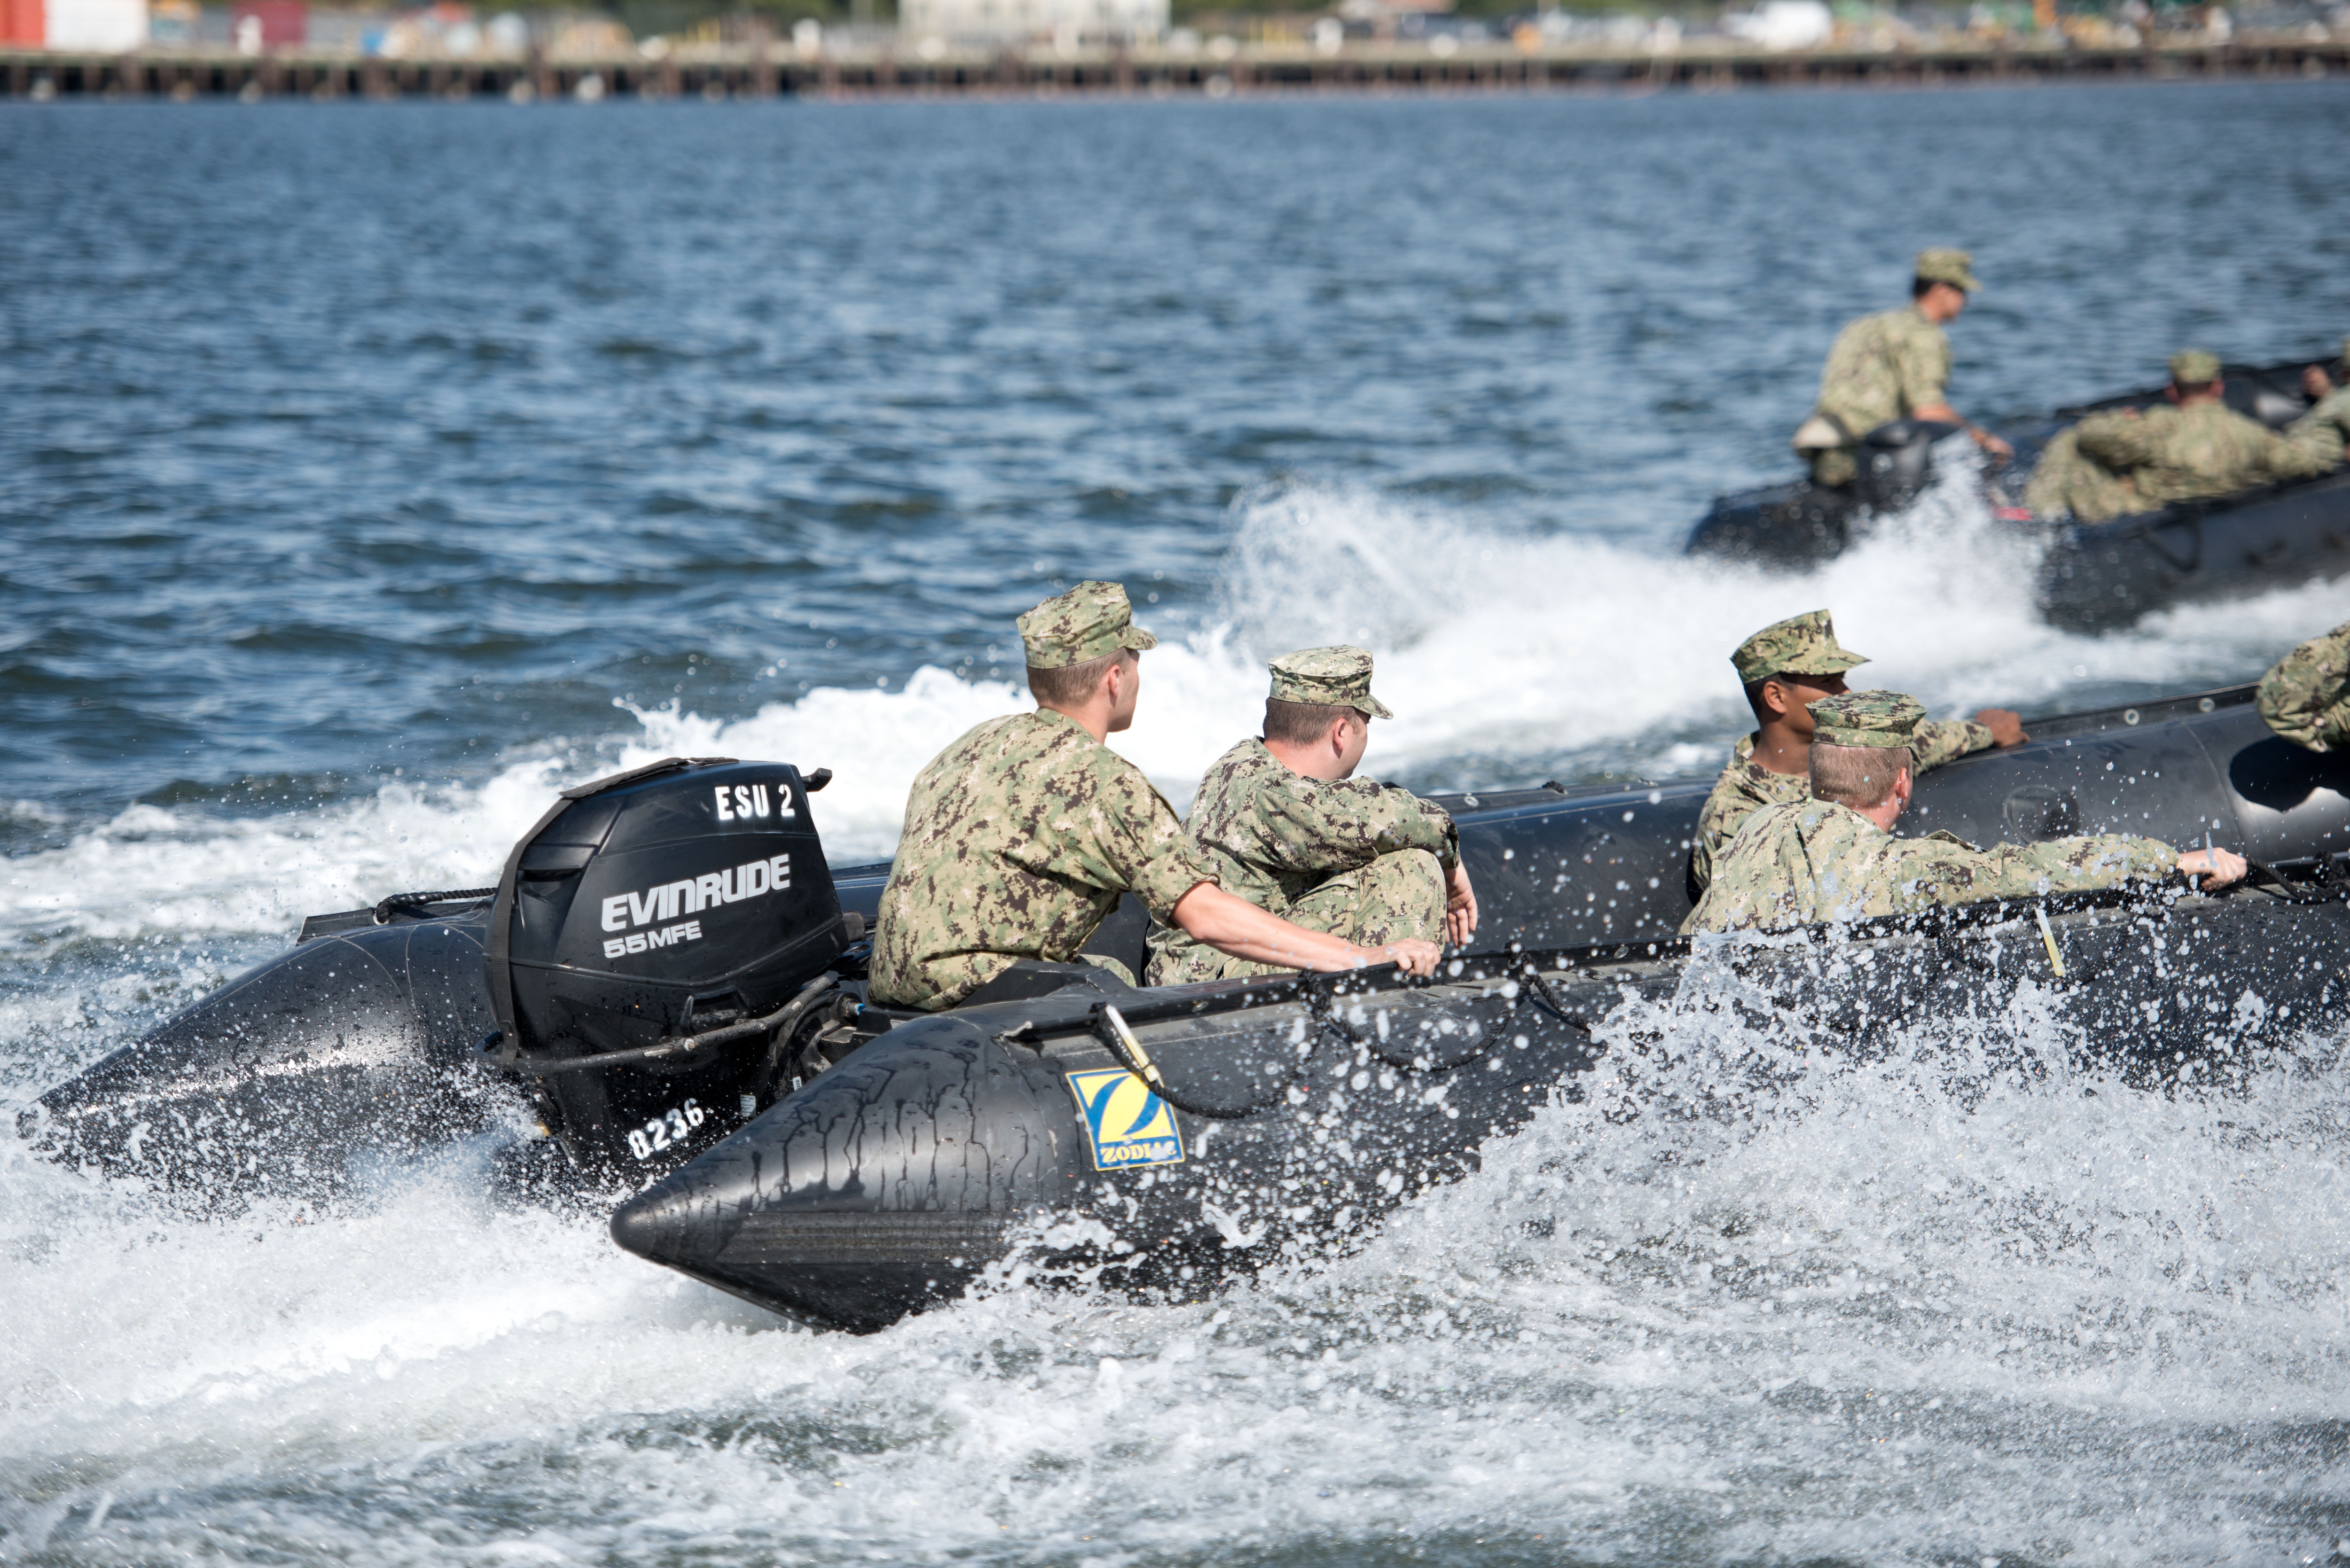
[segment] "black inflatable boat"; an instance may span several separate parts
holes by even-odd
[[[676,759],[569,791],[515,849],[494,894],[412,896],[307,922],[297,944],[41,1098],[19,1127],[52,1158],[152,1180],[194,1202],[260,1192],[325,1192],[400,1160],[474,1151],[514,1177],[636,1192],[612,1220],[622,1246],[774,1307],[846,1326],[874,1326],[1027,1257],[1152,1289],[1347,1241],[1389,1205],[1475,1165],[1478,1147],[1575,1086],[1585,1066],[1670,1036],[1672,1008],[1731,1006],[1864,1050],[1886,1030],[1960,1017],[1959,1001],[2037,986],[2081,1049],[2159,1076],[2298,1033],[2335,1015],[2346,936],[2341,854],[2350,847],[2350,766],[2270,736],[2241,688],[2033,722],[2031,744],[1960,760],[1920,781],[1918,824],[1987,841],[2123,827],[2186,844],[2209,834],[2274,866],[2269,887],[2220,898],[2077,899],[1866,932],[1856,950],[1808,940],[1692,953],[1671,934],[1688,909],[1687,842],[1709,782],[1450,796],[1486,917],[1476,941],[1431,985],[1382,972],[1132,991],[1089,965],[1025,967],[1026,997],[924,1017],[873,1007],[862,995],[863,936],[888,867],[827,867],[809,809],[827,775],[772,763]],[[1139,967],[1146,919],[1129,900],[1092,944]]]
[[[2172,602],[2238,597],[2272,587],[2350,573],[2350,470],[2092,524],[2035,520],[2022,503],[2033,467],[2050,439],[2088,412],[2158,403],[2164,389],[2155,387],[2057,411],[2050,417],[1992,424],[2016,448],[2015,459],[1981,477],[1985,504],[2002,524],[2049,541],[2036,580],[2037,603],[2048,620],[2071,629],[2091,630],[2126,623]],[[1877,520],[1904,510],[1933,481],[1938,462],[1971,451],[1955,426],[1903,421],[1879,428],[1862,441],[1858,477],[1850,490],[1821,489],[1804,480],[1717,499],[1689,537],[1684,552],[1790,568],[1833,558],[1867,535]],[[2310,407],[2299,379],[2309,360],[2224,368],[2227,401],[2239,411],[2280,430]]]

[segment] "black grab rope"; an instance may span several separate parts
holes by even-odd
[[[1209,1106],[1179,1094],[1169,1085],[1118,1010],[1112,1003],[1097,1003],[1092,1011],[1093,1032],[1120,1065],[1175,1109],[1211,1120],[1239,1120],[1272,1106],[1286,1093],[1287,1084],[1280,1084],[1261,1098],[1237,1107]]]
[[[1448,1063],[1440,1063],[1432,1050],[1419,1055],[1394,1055],[1374,1031],[1358,1035],[1337,1013],[1337,987],[1310,987],[1306,996],[1306,1009],[1314,1017],[1314,1025],[1343,1044],[1370,1054],[1370,1058],[1401,1072],[1454,1072],[1483,1055],[1492,1055],[1502,1047],[1489,1042],[1475,1042]]]
[[[499,890],[495,886],[478,888],[408,892],[390,896],[374,906],[373,916],[376,924],[388,924],[395,910],[405,908],[421,908],[439,903],[478,900],[494,898]]]
[[[2247,872],[2243,886],[2286,903],[2310,905],[2343,901],[2350,889],[2336,877],[2332,857],[2319,857],[2310,883],[2296,882],[2272,866],[2246,856]]]

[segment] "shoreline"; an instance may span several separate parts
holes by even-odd
[[[2105,48],[1979,44],[1929,49],[1772,52],[1742,47],[1690,47],[1669,53],[1518,49],[1505,43],[1441,53],[1425,47],[1349,46],[1332,55],[1295,45],[1243,44],[1227,55],[1098,48],[898,55],[892,52],[803,56],[787,48],[743,48],[656,59],[629,56],[588,59],[393,59],[282,52],[258,56],[183,51],[119,54],[0,49],[0,99],[191,100],[197,98],[537,102],[557,100],[810,98],[822,99],[1393,96],[1410,94],[1717,92],[1815,88],[1908,89],[2137,81],[2313,81],[2350,75],[2350,38],[2248,35],[2222,45],[2201,40]]]

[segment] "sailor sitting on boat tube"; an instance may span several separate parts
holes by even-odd
[[[1807,755],[1813,731],[1808,703],[1846,691],[1845,672],[1869,660],[1839,645],[1828,610],[1822,609],[1778,621],[1750,637],[1730,655],[1758,725],[1752,734],[1741,739],[1700,811],[1688,873],[1692,894],[1701,894],[1711,878],[1716,859],[1750,815],[1763,805],[1801,803],[1811,797]],[[1925,721],[1918,724],[1908,744],[1913,763],[1919,774],[1989,746],[2016,746],[2028,739],[2014,711],[1985,708],[1969,721]]]
[[[1370,947],[1294,924],[1220,888],[1171,806],[1135,765],[1106,747],[1106,735],[1130,727],[1139,696],[1139,653],[1157,646],[1154,635],[1132,624],[1128,597],[1118,584],[1087,581],[1018,618],[1036,712],[988,721],[967,732],[930,763],[913,784],[895,867],[881,897],[870,970],[870,995],[879,1004],[931,1011],[988,998],[985,989],[1023,960],[1093,962],[1132,982],[1123,964],[1079,950],[1129,890],[1156,916],[1219,951],[1279,968],[1332,971],[1393,962],[1417,976],[1432,973],[1440,950],[1432,941],[1406,938]]]
[[[1478,924],[1476,898],[1459,854],[1457,830],[1448,812],[1399,787],[1353,776],[1367,745],[1369,721],[1393,716],[1370,692],[1373,656],[1359,648],[1337,646],[1295,651],[1273,661],[1262,735],[1234,744],[1203,776],[1186,826],[1191,843],[1223,888],[1303,927],[1375,948],[1407,937],[1464,944]],[[1272,972],[1274,965],[1217,950],[1181,929],[1153,931],[1150,983],[1173,984]]]
[[[2159,879],[2175,872],[2205,876],[2210,886],[2226,885],[2245,875],[2245,860],[2223,849],[2180,854],[2161,841],[2123,835],[2086,835],[1981,850],[1941,830],[1918,839],[1897,838],[1891,830],[1910,799],[1913,765],[1910,744],[1926,709],[1904,694],[1872,690],[1834,696],[1809,704],[1815,726],[1809,754],[1811,801],[1764,806],[1750,815],[1719,861],[1704,898],[1681,927],[1683,934],[1785,927],[1887,916],[1933,907],[2115,887],[2133,878]]]
[[[2132,405],[2089,415],[2049,442],[2026,489],[2026,505],[2043,518],[2065,514],[2085,524],[2158,510],[2176,503],[2222,496],[2264,483],[2324,474],[2341,462],[2339,437],[2328,421],[2296,425],[2284,436],[2227,407],[2221,361],[2209,350],[2185,349],[2170,357],[2167,400],[2141,410]]]

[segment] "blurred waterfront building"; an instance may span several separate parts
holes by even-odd
[[[1059,42],[1151,42],[1164,35],[1170,22],[1170,0],[900,0],[899,10],[901,33],[917,39],[1013,41],[1047,38]]]
[[[115,52],[137,48],[146,42],[148,35],[147,0],[0,0],[0,47],[17,46],[55,49]]]

